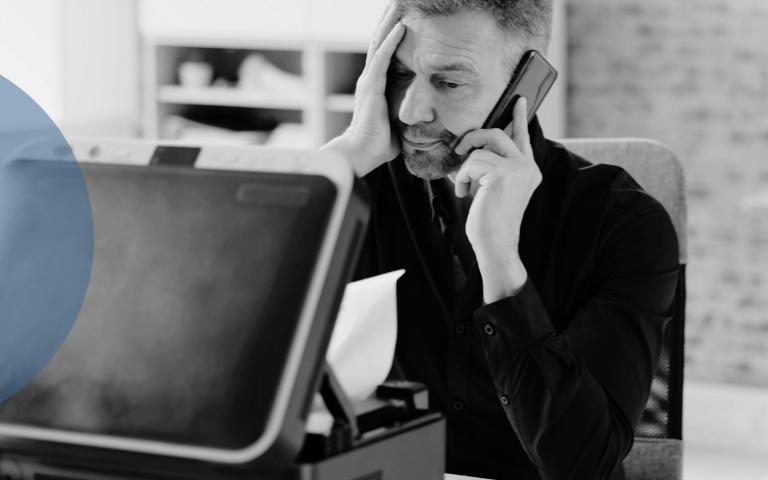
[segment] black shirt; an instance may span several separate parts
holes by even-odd
[[[534,119],[530,131],[534,155],[543,177],[527,208],[522,222],[519,252],[529,279],[518,294],[484,306],[481,275],[463,231],[462,206],[445,198],[445,185],[427,183],[409,174],[399,157],[364,177],[371,190],[372,218],[358,273],[359,278],[405,267],[406,273],[398,284],[398,336],[394,374],[428,385],[432,405],[447,417],[447,472],[491,478],[535,479],[540,478],[623,479],[621,462],[633,443],[633,430],[645,406],[662,343],[664,325],[672,316],[679,263],[676,234],[666,211],[622,169],[607,165],[594,165],[546,139]]]

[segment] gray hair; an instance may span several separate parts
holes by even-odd
[[[400,15],[414,11],[424,16],[445,16],[463,12],[488,12],[502,30],[514,38],[522,40],[524,50],[535,49],[545,54],[550,40],[552,24],[553,0],[396,0]]]

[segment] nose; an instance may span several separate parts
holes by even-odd
[[[400,121],[407,125],[414,125],[420,123],[429,123],[435,120],[435,112],[432,97],[428,86],[418,79],[415,79],[408,87],[403,97],[398,112],[398,117]]]

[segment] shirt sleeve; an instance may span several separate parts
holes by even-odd
[[[633,427],[639,420],[646,403],[662,346],[664,325],[672,316],[679,265],[677,238],[667,212],[654,212],[628,215],[607,234],[598,254],[593,294],[565,323],[567,328],[556,331],[533,282],[529,280],[517,294],[476,309],[474,319],[479,329],[497,394],[508,419],[527,453],[545,479],[578,478],[609,478],[629,451],[633,442]]]

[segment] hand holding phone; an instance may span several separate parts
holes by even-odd
[[[546,60],[541,54],[534,50],[530,50],[524,54],[507,86],[482,126],[483,129],[498,128],[504,130],[512,121],[514,105],[519,97],[525,97],[528,103],[527,122],[529,124],[557,77],[557,71]]]
[[[476,257],[483,280],[483,299],[487,304],[510,296],[520,289],[527,279],[527,273],[518,253],[518,243],[523,216],[533,194],[542,180],[542,175],[534,159],[527,126],[558,74],[535,50],[525,54],[509,83],[481,129],[468,132],[454,149],[458,155],[469,155],[454,178],[456,195],[462,197],[474,192],[465,228]],[[512,127],[511,139],[507,133],[496,129],[506,130],[511,123]],[[525,101],[517,102],[523,96]]]

